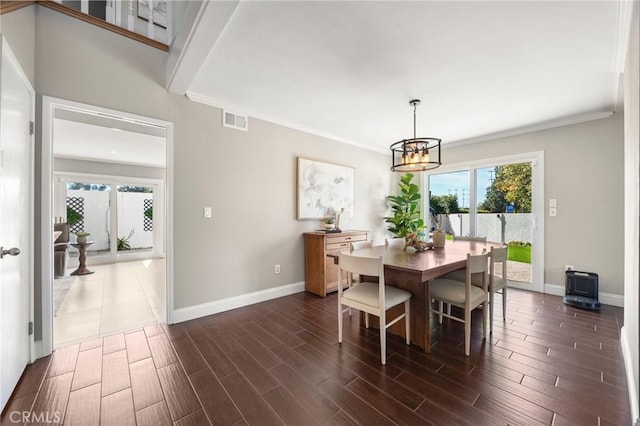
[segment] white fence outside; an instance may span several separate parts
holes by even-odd
[[[153,245],[153,231],[144,231],[144,213],[145,209],[144,204],[144,199],[153,199],[153,193],[118,192],[118,238],[126,237],[133,231],[132,235],[128,241],[131,248],[151,248]]]
[[[93,252],[98,251],[109,251],[110,233],[113,244],[117,244],[117,238],[127,237],[133,229],[133,233],[128,242],[132,248],[153,248],[153,231],[144,231],[144,199],[153,199],[153,193],[118,192],[118,229],[117,236],[111,232],[110,223],[109,191],[67,190],[67,197],[76,197],[84,199],[84,230],[92,235],[88,239],[94,243],[89,250]]]
[[[509,213],[504,215],[506,220],[505,233],[505,242],[516,241],[531,242],[532,238],[531,233],[531,213]],[[476,235],[481,236],[486,236],[488,241],[498,242],[502,241],[501,230],[501,221],[495,213],[489,214],[477,214]],[[470,231],[470,215],[468,214],[456,214],[442,215],[444,218],[443,228],[447,233],[459,236],[469,235]]]

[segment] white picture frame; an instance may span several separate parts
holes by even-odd
[[[352,167],[299,157],[297,157],[297,220],[304,220],[323,219],[342,210],[352,218],[354,213],[355,189],[355,169]]]

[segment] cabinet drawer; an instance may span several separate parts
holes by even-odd
[[[348,242],[344,242],[342,243],[328,243],[326,247],[327,251],[338,251],[338,252],[349,248],[350,243]]]
[[[329,245],[341,243],[346,243],[358,241],[366,241],[366,232],[361,234],[328,236],[326,239],[327,247],[328,249]]]

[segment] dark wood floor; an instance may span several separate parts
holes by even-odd
[[[172,326],[160,325],[56,350],[54,354],[29,366],[4,413],[1,424],[11,424],[12,412],[31,412],[31,419],[57,420],[54,413],[67,425],[136,425],[279,424],[304,425],[316,424],[487,425],[628,425],[631,421],[625,375],[619,343],[622,309],[606,306],[597,314],[564,306],[560,297],[510,290],[506,323],[496,317],[492,339],[485,343],[481,338],[481,317],[475,315],[471,357],[464,357],[462,324],[446,322],[434,329],[434,345],[431,355],[403,344],[402,338],[389,338],[387,366],[380,366],[378,332],[359,327],[356,315],[346,322],[345,343],[337,344],[336,294],[324,299],[303,293]]]

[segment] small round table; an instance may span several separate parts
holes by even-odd
[[[79,265],[77,269],[70,274],[72,275],[84,275],[93,274],[94,272],[86,267],[86,256],[87,248],[95,243],[87,241],[83,243],[71,243],[71,246],[79,250]]]

